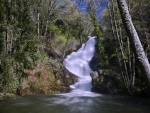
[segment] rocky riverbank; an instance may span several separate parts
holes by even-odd
[[[124,82],[123,82],[120,74],[115,71],[114,71],[111,69],[100,69],[91,73],[90,74],[90,75],[92,79],[92,86],[93,84],[92,90],[93,92],[97,92],[103,94],[119,94],[128,95],[137,96],[146,97],[150,97],[150,92],[148,87],[140,87],[142,86],[137,87],[137,86],[142,83],[140,81],[139,83],[136,79],[136,83],[134,87],[130,90],[125,87]]]
[[[22,81],[18,88],[11,93],[7,93],[3,92],[0,93],[0,100],[2,100],[8,98],[13,98],[19,95],[20,96],[30,95],[41,94],[49,94],[64,93],[69,92],[71,90],[69,86],[71,84],[72,84],[77,81],[77,76],[76,76],[68,71],[64,68],[61,72],[55,70],[51,67],[48,65],[39,65],[31,69],[25,69],[24,72],[26,75],[26,76]]]
[[[17,97],[17,95],[13,93],[0,93],[0,100],[3,100],[9,98],[13,98]]]
[[[116,94],[120,91],[118,91],[119,87],[119,82],[121,79],[118,74],[113,71],[114,70],[108,69],[100,69],[91,73],[90,74],[90,75],[92,79],[92,84],[93,86],[92,91],[94,92],[105,93]]]

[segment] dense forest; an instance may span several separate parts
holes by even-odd
[[[68,72],[63,65],[63,61],[66,56],[72,52],[78,50],[81,45],[86,41],[89,35],[96,36],[97,43],[96,46],[97,49],[96,54],[98,63],[96,69],[110,69],[117,73],[115,77],[120,77],[118,85],[118,91],[131,94],[131,95],[150,96],[150,92],[148,89],[150,85],[150,66],[149,62],[150,58],[150,0],[77,0],[1,0],[0,9],[0,92],[6,93],[14,93],[20,95],[24,95],[38,93],[57,93],[69,91],[69,85],[75,82],[76,77]]]

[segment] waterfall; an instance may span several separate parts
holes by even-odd
[[[75,96],[82,96],[80,95],[85,96],[83,95],[88,96],[92,94],[92,95],[95,93],[90,92],[92,87],[90,74],[92,71],[89,66],[89,63],[93,56],[95,52],[95,46],[96,40],[95,42],[95,37],[88,36],[89,40],[85,43],[82,46],[77,52],[74,52],[67,56],[68,57],[64,60],[64,64],[66,68],[67,69],[71,72],[79,77],[79,81],[76,83],[70,86],[73,90],[70,93]]]

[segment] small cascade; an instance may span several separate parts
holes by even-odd
[[[96,93],[92,93],[91,90],[92,87],[90,74],[92,71],[89,66],[89,62],[90,62],[95,52],[95,43],[96,45],[95,37],[88,36],[89,40],[85,43],[82,46],[77,52],[74,52],[67,56],[68,57],[64,60],[64,64],[66,68],[67,69],[71,72],[79,77],[79,82],[76,83],[70,86],[73,90],[69,93],[70,96],[70,93],[75,96],[90,96]]]

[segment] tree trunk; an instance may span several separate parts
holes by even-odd
[[[116,36],[120,50],[121,54],[121,58],[120,56],[121,60],[121,64],[123,64],[122,67],[123,65],[123,70],[126,77],[125,76],[127,84],[127,89],[129,86],[129,77],[128,73],[127,66],[125,58],[125,54],[123,46],[122,35],[120,30],[119,32],[120,28],[120,25],[117,25],[117,22],[114,15],[112,16],[114,23],[114,27],[116,32]],[[112,5],[112,9],[113,13],[118,12],[116,11],[115,10],[114,4],[113,4]],[[113,0],[110,1],[113,3],[113,1]],[[120,24],[119,22],[118,24]]]
[[[146,79],[150,87],[150,65],[147,57],[146,56],[143,48],[138,35],[132,22],[131,17],[129,13],[128,7],[126,1],[124,0],[117,0],[118,5],[122,19],[126,32],[129,38],[131,45],[132,43],[132,48],[135,54],[135,58],[138,59],[140,65]]]
[[[81,26],[80,27],[80,31],[79,29],[78,37],[80,40],[80,45],[82,45],[82,34],[83,30]]]
[[[117,39],[116,44],[117,45],[119,45],[119,49],[116,45],[117,49],[116,47],[116,53],[118,57],[119,64],[121,71],[122,78],[127,89],[128,87],[128,82],[129,84],[126,73],[124,70],[125,68],[123,70],[123,66],[124,68],[126,64],[123,64],[125,63],[121,61],[125,61],[121,59],[125,59],[121,57],[124,57],[121,55],[124,55],[124,52],[122,51],[123,54],[119,55],[119,51],[124,49],[120,49],[121,46],[122,48],[122,43],[121,45],[120,41],[117,40],[120,38],[116,38],[120,36],[119,35],[117,31],[116,30],[116,34],[115,31],[117,28],[116,27],[116,23],[114,26],[113,21],[116,21],[114,17],[113,15],[112,17],[112,14],[110,7],[109,1],[107,0],[108,9],[110,20],[111,25],[112,33],[115,39],[116,41]],[[113,12],[114,13],[115,13],[114,10],[114,5],[112,10]],[[111,0],[112,4],[114,2]]]
[[[40,26],[39,22],[40,14],[38,9],[38,14],[37,18],[38,26],[37,25],[38,28],[37,29],[38,39],[40,39],[39,35],[40,37]]]
[[[128,52],[128,73],[131,81],[132,72],[131,74],[131,60],[130,56],[131,58],[130,45],[129,38],[127,36],[127,46],[128,50],[127,48]]]
[[[134,53],[132,53],[132,57],[131,61],[132,65],[131,64],[132,70],[132,74],[130,87],[133,88],[134,88],[135,78],[135,58]]]
[[[62,62],[64,60],[66,52],[66,49],[68,42],[70,34],[70,27],[69,29],[68,32],[69,30],[68,34],[65,46],[64,47],[63,55],[62,58]]]

